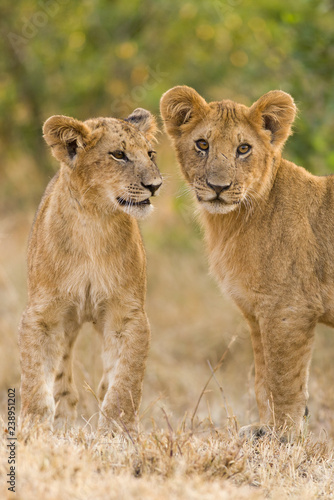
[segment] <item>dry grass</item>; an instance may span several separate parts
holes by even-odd
[[[178,429],[169,422],[163,430],[152,425],[151,430],[131,434],[121,433],[115,438],[100,438],[87,428],[51,435],[36,426],[31,429],[20,429],[17,452],[19,457],[17,498],[26,500],[35,499],[63,500],[76,498],[81,499],[116,499],[127,498],[168,499],[196,499],[291,498],[309,499],[318,498],[332,498],[334,491],[333,452],[325,442],[316,442],[309,437],[301,444],[281,444],[278,439],[264,440],[257,443],[241,442],[238,438],[234,427],[219,432],[202,424],[193,432],[184,428],[184,421]],[[0,472],[3,478],[8,468],[4,452],[2,455]],[[1,425],[2,440],[1,447],[3,451],[6,444],[4,429]],[[0,488],[1,498],[7,498],[3,482]]]
[[[66,433],[50,435],[38,427],[20,430],[18,444],[18,491],[16,499],[111,499],[115,498],[179,499],[334,498],[333,460],[334,416],[334,368],[333,363],[334,337],[330,329],[323,327],[318,329],[310,380],[310,433],[298,445],[281,444],[275,439],[255,443],[239,442],[235,427],[256,421],[257,413],[253,388],[253,360],[247,328],[240,314],[229,300],[222,297],[214,281],[208,276],[206,259],[201,237],[193,215],[192,205],[187,195],[174,196],[183,191],[169,148],[160,145],[161,170],[168,173],[164,191],[157,201],[155,214],[142,225],[148,259],[148,293],[147,308],[152,328],[152,344],[145,380],[143,399],[137,432],[130,436],[124,431],[115,439],[103,439],[95,434],[98,407],[91,391],[85,390],[85,382],[95,391],[101,372],[99,339],[89,326],[84,328],[76,347],[75,376],[80,394],[78,426]],[[25,252],[27,238],[33,216],[32,212],[4,216],[0,222],[0,414],[5,422],[1,424],[0,499],[8,497],[4,478],[8,471],[6,444],[6,399],[8,387],[19,388],[19,369],[17,345],[17,326],[26,300],[25,283]],[[192,430],[191,418],[202,390],[211,373],[207,361],[214,367],[221,357],[230,341],[237,334],[237,338],[201,399]]]

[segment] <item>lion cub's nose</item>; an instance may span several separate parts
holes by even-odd
[[[207,184],[211,189],[215,191],[218,196],[221,192],[222,192],[229,189],[232,183],[219,185],[211,184],[211,183],[207,181]]]
[[[147,185],[143,183],[142,184],[143,187],[149,190],[150,190],[152,196],[154,196],[155,192],[159,189],[162,184],[162,182],[160,182],[156,184],[151,184]]]

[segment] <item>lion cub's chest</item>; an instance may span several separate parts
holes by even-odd
[[[243,276],[234,269],[230,268],[226,264],[222,258],[218,264],[218,261],[214,267],[211,264],[211,271],[216,277],[221,288],[223,292],[231,297],[238,304],[242,304],[245,306],[243,308],[251,309],[250,298],[250,291],[247,278]]]
[[[133,294],[141,281],[145,263],[145,257],[141,243],[140,235],[135,233],[135,227],[132,231],[113,225],[105,227],[96,225],[78,224],[71,230],[71,242],[70,251],[64,251],[64,247],[59,249],[58,258],[58,267],[61,271],[57,278],[60,293],[63,299],[76,309],[79,322],[94,321],[104,308],[106,303],[119,297],[125,300]]]
[[[72,306],[76,311],[79,324],[88,321],[94,321],[99,314],[104,305],[116,292],[117,288],[115,276],[112,274],[112,270],[105,266],[94,265],[89,261],[78,263],[68,272],[65,280],[61,283],[60,290],[63,300]]]
[[[210,245],[210,251],[209,255],[211,272],[216,278],[223,292],[231,297],[245,313],[251,313],[256,306],[258,294],[254,282],[257,282],[256,274],[249,250],[245,248],[236,241],[228,241],[222,240]]]

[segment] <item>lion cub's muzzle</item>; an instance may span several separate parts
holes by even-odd
[[[216,195],[216,198],[219,199],[221,193],[228,190],[231,187],[232,183],[233,182],[218,184],[213,184],[206,180],[206,183],[210,189],[214,191]]]
[[[206,179],[205,181],[205,185],[201,186],[201,189],[196,189],[196,194],[198,201],[203,202],[214,202],[218,201],[225,202],[224,196],[232,186],[232,181],[217,183],[213,183]]]
[[[151,205],[150,198],[154,196],[161,186],[162,182],[160,179],[155,182],[148,184],[141,182],[141,189],[137,188],[130,188],[128,191],[127,196],[121,196],[117,197],[117,201],[121,206],[126,207],[126,206],[133,207],[139,207],[144,206]],[[146,196],[144,199],[138,200],[138,195],[142,196]],[[147,197],[147,192],[148,190],[150,193]]]
[[[155,194],[161,186],[163,182],[159,181],[157,183],[149,184],[144,184],[143,182],[141,183],[143,187],[151,192],[151,196],[154,196]]]
[[[234,210],[241,201],[241,191],[240,186],[234,184],[229,178],[220,180],[206,178],[195,184],[194,187],[197,199],[204,209],[212,213],[226,213]]]
[[[122,206],[139,206],[150,205],[151,203],[149,198],[145,199],[142,201],[137,202],[132,200],[133,199],[127,199],[120,197],[117,198],[118,203]]]

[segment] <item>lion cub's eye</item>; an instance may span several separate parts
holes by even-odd
[[[199,149],[204,151],[209,149],[209,144],[206,140],[202,139],[200,139],[195,142],[196,145]]]
[[[151,150],[153,151],[148,151],[148,155],[150,159],[153,159],[155,157],[156,153],[156,151]]]
[[[243,155],[249,152],[251,148],[252,147],[248,144],[241,144],[237,149],[237,153],[241,155]]]
[[[119,160],[127,160],[127,157],[123,151],[118,150],[108,153],[116,159]]]

